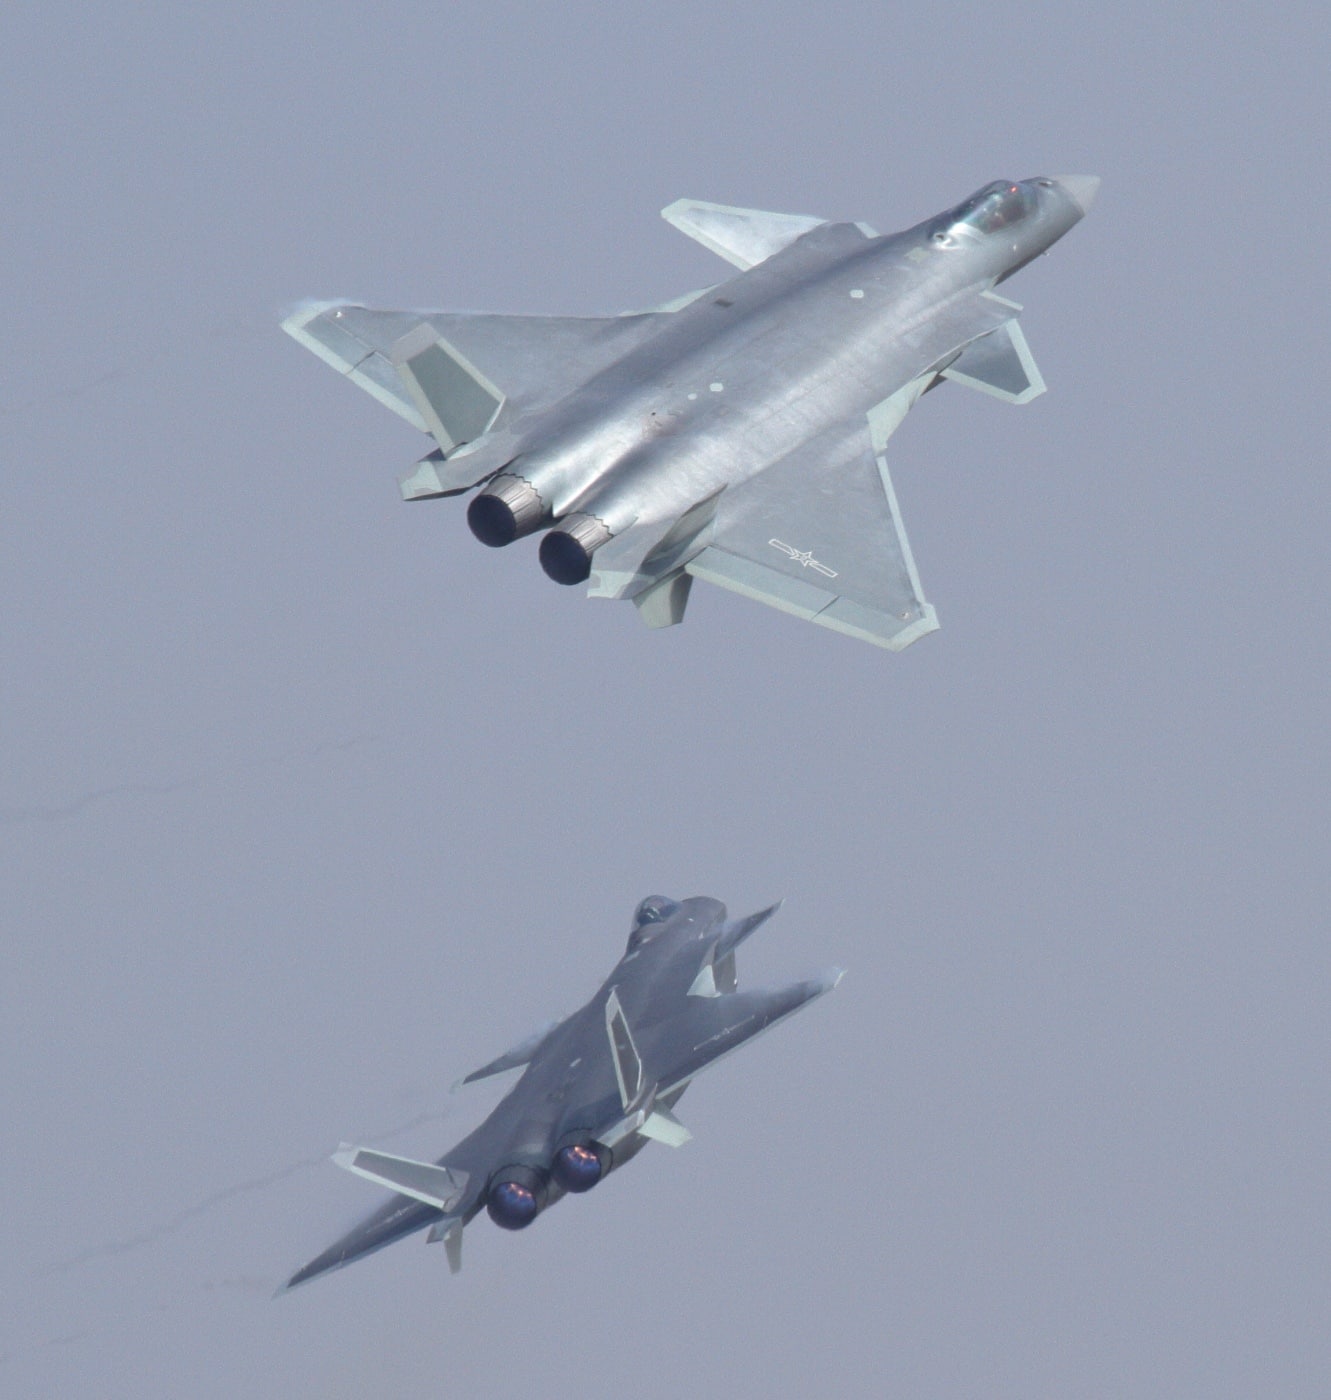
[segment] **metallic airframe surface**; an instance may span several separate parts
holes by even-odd
[[[896,650],[937,627],[935,612],[923,595],[884,456],[887,440],[922,394],[948,379],[1021,405],[1045,389],[1018,322],[1020,307],[992,289],[1049,247],[1085,215],[1099,186],[1094,176],[995,181],[956,207],[895,235],[880,236],[866,226],[682,200],[662,211],[668,221],[741,270],[729,280],[649,312],[594,319],[378,310],[350,303],[308,304],[282,324],[291,335],[436,441],[434,448],[401,483],[408,501],[453,495],[481,486],[467,510],[471,529],[494,547],[541,530],[540,563],[556,582],[588,583],[591,596],[632,599],[650,627],[681,622],[693,578],[702,578],[835,630]]]
[[[462,1228],[483,1209],[503,1228],[521,1229],[566,1193],[586,1191],[653,1140],[680,1147],[691,1136],[672,1111],[694,1076],[837,985],[840,970],[771,990],[738,991],[734,951],[778,906],[731,921],[722,903],[704,896],[675,901],[654,895],[639,904],[624,955],[586,1006],[467,1076],[463,1084],[525,1066],[521,1078],[481,1125],[433,1164],[346,1145],[333,1158],[339,1165],[397,1193],[387,1203],[291,1277],[282,1292],[428,1227],[430,1242],[442,1241],[453,1273],[461,1267]]]

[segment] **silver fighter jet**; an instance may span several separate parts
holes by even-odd
[[[704,579],[852,636],[897,650],[938,626],[923,596],[884,456],[887,440],[922,394],[947,379],[1022,404],[1045,389],[1017,320],[1021,308],[992,288],[1047,249],[1085,215],[1099,186],[1094,176],[992,182],[954,208],[895,235],[880,236],[867,226],[682,200],[662,211],[668,221],[740,269],[731,279],[648,312],[599,319],[376,310],[348,302],[307,305],[282,323],[291,335],[433,439],[436,446],[401,483],[408,501],[480,490],[468,507],[469,526],[483,543],[496,547],[541,530],[540,564],[560,584],[590,583],[591,596],[632,599],[650,627],[681,622],[693,577]]]
[[[588,1004],[464,1078],[464,1084],[526,1065],[516,1085],[479,1127],[435,1163],[419,1162],[360,1147],[345,1146],[333,1157],[339,1166],[397,1193],[369,1217],[295,1274],[280,1292],[351,1262],[411,1233],[429,1228],[428,1241],[443,1241],[452,1272],[460,1269],[462,1228],[483,1209],[503,1229],[522,1229],[566,1193],[585,1192],[637,1154],[651,1140],[679,1147],[691,1137],[672,1110],[694,1076],[836,985],[840,970],[769,991],[737,991],[735,953],[739,944],[780,906],[729,921],[724,904],[704,896],[677,901],[655,895],[638,905],[625,953]]]

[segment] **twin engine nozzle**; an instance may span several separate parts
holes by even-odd
[[[544,499],[525,478],[506,472],[493,477],[471,501],[467,513],[468,524],[475,536],[484,544],[491,547],[503,547],[540,528],[547,520],[549,513]]]
[[[529,481],[517,474],[504,472],[492,478],[472,500],[466,516],[473,534],[486,546],[503,547],[550,524],[551,516],[546,501]],[[588,580],[593,552],[611,539],[611,532],[599,518],[582,512],[564,517],[543,539],[538,553],[543,570],[556,582],[571,586]]]
[[[565,1144],[555,1154],[548,1173],[531,1165],[516,1165],[502,1169],[493,1179],[487,1193],[486,1208],[491,1220],[502,1228],[516,1230],[529,1225],[546,1205],[550,1179],[568,1193],[581,1193],[589,1190],[605,1176],[612,1164],[611,1151],[600,1144],[584,1139]]]
[[[610,1168],[610,1150],[594,1142],[577,1142],[563,1147],[556,1153],[552,1166],[552,1176],[564,1190],[574,1194],[586,1192],[599,1182]]]

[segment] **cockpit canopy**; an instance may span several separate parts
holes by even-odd
[[[940,219],[933,237],[935,241],[954,245],[962,239],[991,234],[1027,218],[1038,207],[1035,194],[1026,183],[999,180],[987,185]]]
[[[635,911],[633,926],[629,938],[628,947],[631,952],[652,936],[655,931],[654,925],[662,923],[680,909],[680,903],[663,895],[653,895],[642,900]]]
[[[635,927],[650,923],[663,922],[680,908],[679,903],[665,896],[655,895],[645,898],[637,907],[634,920]]]

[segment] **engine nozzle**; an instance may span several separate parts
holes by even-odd
[[[599,517],[579,512],[568,517],[546,534],[540,545],[539,555],[542,568],[551,579],[565,585],[574,585],[586,581],[590,574],[592,554],[612,537],[612,533]]]
[[[502,1228],[516,1230],[524,1228],[534,1220],[544,1206],[546,1198],[546,1181],[542,1173],[531,1167],[518,1165],[501,1170],[492,1181],[487,1194],[486,1207],[491,1220]]]
[[[609,1169],[609,1151],[598,1144],[590,1142],[581,1142],[565,1146],[556,1153],[552,1166],[552,1174],[556,1182],[566,1191],[572,1193],[581,1193],[589,1190],[599,1182]]]
[[[501,547],[537,530],[548,515],[544,499],[526,479],[511,473],[499,473],[471,501],[467,514],[469,527],[478,540],[489,547]]]

